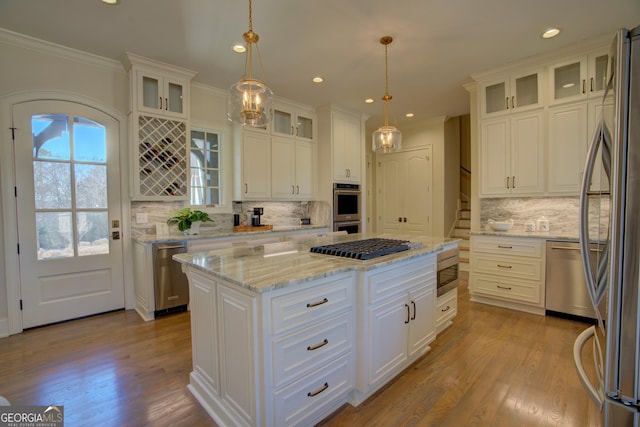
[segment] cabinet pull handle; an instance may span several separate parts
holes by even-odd
[[[326,390],[329,386],[327,382],[325,382],[324,385],[317,389],[311,392],[308,392],[307,396],[309,397],[313,397],[321,393]]]
[[[510,246],[498,245],[498,248],[505,249],[511,249],[514,247]]]
[[[516,188],[515,179],[517,177],[513,176],[512,177],[512,189],[515,189]]]
[[[497,267],[501,268],[510,269],[513,267],[510,265],[503,265],[497,264]]]
[[[509,104],[508,99],[510,98],[506,97],[505,100],[505,109],[509,109]]]
[[[323,342],[310,346],[306,347],[308,351],[312,351],[320,348],[328,344],[328,340],[324,338]]]
[[[245,194],[249,193],[248,192],[248,185],[249,184],[245,183]]]
[[[398,222],[402,222],[402,217],[399,217],[398,220]]]
[[[404,304],[404,305],[407,310],[407,317],[405,322],[403,323],[408,324],[410,321],[410,309],[408,304]]]
[[[506,287],[498,285],[497,284],[497,288],[507,290],[512,290],[512,288],[510,287]]]
[[[295,187],[296,186],[292,185],[292,195],[296,194],[295,193]]]
[[[407,218],[405,217],[403,217],[403,222],[406,223],[407,222]]]
[[[168,98],[165,98],[165,110],[169,111],[168,110]]]
[[[512,109],[515,108],[515,101],[514,103],[515,96],[512,96],[511,99],[511,105]]]
[[[291,126],[291,130],[290,134],[293,135],[294,135],[294,128],[295,127]]]
[[[506,188],[508,189],[510,188],[509,184],[509,181],[510,177],[506,177]]]
[[[447,308],[441,309],[441,313],[442,311],[443,313],[448,311],[452,308],[448,305],[445,307]]]
[[[163,101],[162,97],[159,97],[159,105],[161,110],[163,109],[162,104],[163,104],[162,100]]]
[[[592,76],[590,79],[590,91],[593,92],[594,90],[594,79]]]
[[[416,305],[415,301],[411,301],[411,303],[413,307],[413,317],[412,315],[411,320],[415,320],[416,318]]]
[[[300,195],[298,194],[300,194],[299,191],[299,187],[300,186],[296,185],[296,194]]]
[[[307,303],[307,308],[310,308],[318,306],[324,304],[328,302],[328,300],[327,298],[323,298],[322,300],[317,302],[311,303]]]
[[[584,78],[582,81],[582,93],[584,94],[586,91],[586,82]]]

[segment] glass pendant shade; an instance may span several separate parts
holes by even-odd
[[[402,135],[400,131],[394,126],[382,126],[373,133],[372,138],[372,148],[374,152],[387,153],[398,151],[401,149]]]
[[[265,84],[258,80],[243,78],[230,87],[228,95],[228,104],[227,108],[229,120],[248,126],[265,128],[271,119],[273,100],[273,93]]]

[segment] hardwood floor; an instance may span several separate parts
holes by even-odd
[[[356,408],[346,405],[323,422],[324,426],[598,426],[599,414],[579,382],[573,365],[572,350],[573,340],[587,325],[563,319],[532,315],[469,302],[465,283],[459,291],[459,312],[452,327],[443,332],[432,345],[432,350],[390,384]],[[16,405],[64,405],[66,426],[216,426],[186,388],[191,365],[189,313],[165,316],[153,322],[143,322],[134,311],[121,311],[32,330],[0,340],[0,394]]]

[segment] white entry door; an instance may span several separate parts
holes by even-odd
[[[23,329],[108,311],[124,307],[124,292],[122,246],[120,235],[121,211],[119,157],[119,123],[111,116],[85,105],[62,101],[34,101],[13,105],[15,164],[17,188],[18,233]]]

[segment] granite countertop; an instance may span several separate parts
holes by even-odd
[[[216,277],[222,278],[241,287],[257,293],[262,293],[281,288],[298,285],[321,278],[356,270],[367,271],[456,246],[461,239],[423,236],[401,236],[370,233],[364,234],[334,235],[255,246],[246,246],[195,253],[174,254],[174,259]],[[421,247],[365,261],[313,253],[308,250],[313,246],[365,239],[373,237],[408,240],[414,243],[418,243]]]
[[[547,240],[552,240],[572,242],[579,242],[579,235],[578,230],[567,231],[559,230],[551,230],[548,232],[528,232],[521,228],[513,228],[508,231],[497,231],[487,228],[488,229],[472,230],[470,231],[470,235],[498,236],[505,237],[531,238]],[[603,239],[599,239],[597,230],[593,230],[590,234],[591,241],[598,241]]]
[[[242,236],[247,235],[258,235],[267,233],[282,232],[287,232],[303,230],[323,229],[329,227],[325,225],[308,225],[290,226],[286,225],[276,226],[274,225],[272,229],[268,230],[245,231],[237,232],[232,229],[220,231],[206,231],[202,233],[194,235],[185,235],[181,233],[172,233],[168,235],[159,235],[151,234],[131,238],[134,240],[141,243],[147,243],[151,244],[156,243],[161,243],[178,240],[182,241],[206,239]]]

